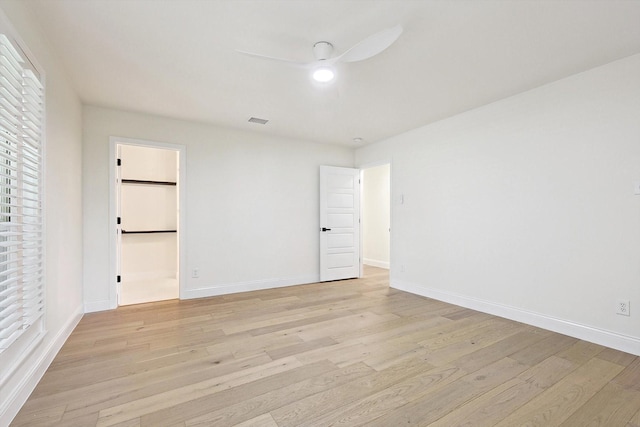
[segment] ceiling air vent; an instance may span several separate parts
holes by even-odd
[[[253,123],[261,124],[263,125],[267,123],[268,121],[267,119],[263,119],[254,117],[252,117],[247,121]]]

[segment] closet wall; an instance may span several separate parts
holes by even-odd
[[[177,151],[127,145],[120,145],[121,170],[120,215],[122,220],[121,257],[121,274],[122,280],[120,304],[123,305],[167,299],[178,298],[178,261],[177,226],[178,222],[177,195]]]

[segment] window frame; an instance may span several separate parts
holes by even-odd
[[[39,234],[38,242],[36,250],[39,261],[39,267],[36,274],[40,276],[40,291],[39,298],[41,302],[39,311],[31,320],[30,325],[11,341],[7,347],[0,350],[0,387],[5,385],[26,358],[30,356],[35,349],[43,340],[47,332],[46,327],[46,313],[47,309],[46,298],[46,203],[45,179],[46,175],[46,80],[44,71],[35,58],[33,54],[19,36],[1,9],[0,12],[0,34],[4,34],[23,61],[23,68],[31,71],[41,87],[39,130],[39,142],[37,168],[37,174],[36,197],[27,197],[34,205],[27,206],[27,209],[39,209],[38,219],[29,233]],[[32,164],[25,167],[33,174]],[[5,171],[0,164],[0,176]],[[33,160],[33,149],[30,158],[27,163]],[[2,200],[2,193],[0,189],[0,204]],[[3,166],[14,166],[9,163]],[[5,180],[0,184],[5,184]]]

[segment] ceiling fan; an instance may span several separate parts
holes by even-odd
[[[330,82],[335,76],[335,70],[334,65],[339,62],[355,62],[365,60],[374,56],[380,53],[390,46],[399,38],[403,31],[401,24],[393,27],[387,28],[366,38],[339,55],[333,57],[334,51],[334,47],[330,42],[324,41],[316,42],[313,46],[313,50],[315,61],[307,62],[274,57],[264,55],[240,50],[235,50],[239,53],[262,59],[277,61],[300,67],[308,68],[313,70],[312,77],[319,82]]]

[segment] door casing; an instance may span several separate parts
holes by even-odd
[[[180,299],[184,298],[184,286],[187,280],[186,271],[186,235],[187,231],[186,210],[186,145],[173,144],[144,140],[112,136],[109,139],[109,191],[110,197],[109,206],[109,244],[110,248],[109,273],[111,286],[109,286],[109,308],[114,309],[118,307],[118,286],[117,277],[119,269],[118,262],[118,230],[117,219],[119,207],[116,195],[118,174],[116,161],[118,157],[117,148],[118,144],[133,145],[151,148],[170,149],[178,152],[178,244],[178,277]]]
[[[362,210],[362,195],[364,192],[364,187],[365,183],[363,178],[364,174],[364,170],[385,165],[389,165],[389,190],[390,224],[393,224],[393,197],[392,174],[392,164],[391,160],[383,160],[365,164],[360,166],[360,207],[361,217],[367,214]],[[361,220],[360,227],[360,277],[363,277],[364,245],[364,233],[362,228],[363,222]],[[389,270],[391,274],[393,254],[393,239],[391,238],[392,228],[390,226],[389,257]]]

